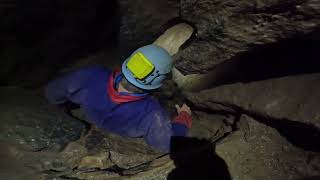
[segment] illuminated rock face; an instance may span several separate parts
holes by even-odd
[[[266,0],[259,1],[235,0],[228,1],[212,0],[181,0],[181,18],[193,23],[197,29],[197,33],[195,39],[191,45],[181,52],[177,61],[177,66],[184,74],[201,73],[206,73],[214,69],[217,65],[229,60],[243,52],[249,51],[254,47],[275,42],[295,36],[309,33],[319,28],[320,24],[320,19],[319,14],[320,8],[318,0],[301,1],[279,0],[272,1]]]

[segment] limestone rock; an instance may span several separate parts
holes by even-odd
[[[24,149],[30,151],[40,151],[44,149],[60,150],[69,142],[79,139],[84,130],[85,126],[82,122],[71,118],[58,109],[47,103],[45,99],[25,89],[19,88],[10,87],[6,88],[1,88],[0,91],[1,100],[0,105],[1,110],[0,114],[1,120],[2,118],[1,124],[0,141],[9,142],[19,145]]]
[[[193,114],[193,125],[190,131],[190,136],[192,137],[196,137],[200,139],[204,138],[206,139],[215,138],[219,138],[232,131],[232,127],[231,126],[234,122],[234,117],[232,116],[227,116],[216,114],[209,114],[199,111],[194,111]]]
[[[276,0],[272,1],[266,0],[253,1],[241,0],[222,1],[218,0],[183,0],[181,3],[181,17],[195,24],[197,31],[196,38],[191,45],[179,53],[179,57],[177,60],[177,68],[185,74],[206,73],[213,69],[216,65],[229,60],[242,52],[250,50],[253,46],[268,44],[274,42],[300,34],[300,35],[309,33],[317,29],[320,25],[320,9],[319,1],[315,0],[305,0],[301,1],[291,0]]]
[[[86,156],[82,158],[80,162],[78,167],[81,168],[96,168],[105,169],[113,165],[110,161],[109,158],[109,153],[102,153],[95,156]]]
[[[66,147],[69,142],[79,139],[85,128],[82,122],[69,117],[56,108],[48,104],[44,98],[29,90],[12,87],[5,88],[0,88],[0,96],[1,100],[0,105],[1,110],[0,112],[1,124],[0,129],[1,160],[3,156],[7,159],[1,165],[2,167],[5,162],[8,169],[3,175],[1,172],[0,179],[40,179],[39,176],[43,176],[39,172],[50,169],[63,170],[67,169],[68,165],[61,165],[56,155],[64,149],[68,149]],[[64,159],[65,164],[73,164],[72,159]],[[76,149],[76,152],[70,154],[77,154],[80,149]],[[60,158],[64,158],[66,154],[61,154]],[[52,158],[58,161],[47,161]]]
[[[269,180],[274,179],[281,180],[305,178],[311,177],[319,174],[319,170],[311,166],[313,165],[306,163],[312,153],[307,152],[297,148],[288,143],[285,138],[280,135],[276,130],[258,122],[247,116],[242,116],[240,123],[242,124],[240,130],[235,132],[218,144],[216,150],[218,155],[222,157],[226,162],[229,168],[229,170],[233,179],[246,180],[262,179]]]
[[[152,0],[147,1],[145,0],[132,1],[126,0],[119,1],[120,7],[121,17],[120,34],[119,38],[120,44],[120,48],[124,59],[131,53],[127,51],[131,51],[141,46],[153,43],[152,42],[156,39],[159,32],[163,31],[164,26],[168,23],[168,21],[179,16],[179,10],[180,6],[179,1],[175,0],[164,1]]]
[[[259,112],[277,118],[286,118],[290,120],[312,124],[320,128],[320,115],[318,111],[317,105],[320,100],[319,92],[320,74],[308,74],[306,75],[291,76],[247,83],[237,83],[218,87],[202,91],[199,93],[186,93],[186,97],[198,107],[210,108],[212,111],[217,110],[222,106],[225,111],[235,111],[233,105],[251,111]]]
[[[180,47],[184,43],[190,38],[194,31],[192,27],[190,25],[183,23],[181,23],[173,26],[166,30],[153,44],[154,44],[163,48],[167,50],[170,55],[172,56],[178,52]]]

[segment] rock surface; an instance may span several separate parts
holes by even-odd
[[[216,150],[218,155],[225,160],[229,168],[230,173],[233,179],[248,180],[261,179],[268,180],[275,179],[279,180],[300,179],[306,178],[318,175],[320,173],[318,168],[309,163],[310,159],[315,159],[313,153],[307,152],[293,146],[289,143],[276,130],[258,122],[248,116],[243,115],[240,120],[240,130],[235,132],[218,144]]]
[[[36,179],[40,174],[36,173],[41,167],[41,161],[45,161],[41,155],[44,152],[51,152],[48,155],[57,153],[64,148],[69,142],[77,140],[85,130],[84,123],[73,119],[62,113],[56,108],[51,106],[41,97],[36,94],[24,89],[11,87],[6,88],[0,88],[0,95],[1,99],[0,106],[1,109],[0,113],[1,123],[0,129],[1,159],[5,160],[0,163],[2,167],[0,173],[1,179]]]
[[[24,149],[28,151],[35,152],[45,150],[47,149],[58,150],[62,149],[69,142],[79,139],[81,135],[85,130],[84,123],[73,119],[62,113],[56,108],[49,105],[48,104],[45,99],[27,90],[19,88],[1,88],[0,91],[1,100],[0,105],[1,110],[0,114],[1,118],[1,142],[10,142],[14,144],[19,144]]]
[[[162,1],[156,0],[138,0],[136,1],[120,0],[121,23],[120,30],[120,35],[119,39],[120,43],[120,50],[124,59],[129,55],[131,51],[139,47],[147,44],[151,44],[157,37],[161,31],[165,31],[165,26],[168,22],[170,20],[174,18],[179,17],[179,12],[180,6],[179,1],[175,0]]]
[[[176,25],[175,25],[166,30],[162,35],[155,40],[153,44],[154,44],[163,48],[172,56],[176,54],[179,50],[181,46],[182,45],[191,37],[194,31],[193,27],[185,23],[181,23]]]
[[[189,21],[195,25],[197,29],[197,34],[195,39],[190,46],[180,52],[176,63],[176,67],[185,74],[206,73],[215,68],[215,66],[223,62],[227,61],[245,51],[249,51],[253,47],[270,43],[295,36],[309,33],[320,27],[320,3],[316,0],[304,0],[300,1],[294,0],[261,0],[257,1],[237,0],[222,1],[218,0],[183,0],[181,3],[181,18]]]
[[[319,92],[320,74],[307,74],[305,75],[291,76],[247,83],[237,83],[218,87],[202,91],[199,93],[186,93],[186,98],[195,104],[195,106],[206,108],[213,110],[227,110],[231,111],[235,108],[227,105],[234,105],[246,110],[265,114],[278,119],[285,118],[290,120],[312,124],[320,128],[320,115],[317,107],[320,100]],[[225,106],[219,105],[219,103],[225,104]]]

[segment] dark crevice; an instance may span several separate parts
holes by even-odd
[[[64,179],[75,180],[82,180],[78,178],[64,176],[60,176],[60,178]]]
[[[318,175],[314,176],[308,177],[307,178],[297,179],[300,180],[319,180],[320,178],[320,176]]]
[[[232,116],[234,118],[232,122],[228,122],[224,121],[224,124],[231,127],[231,132],[227,132],[222,135],[219,139],[214,141],[215,144],[219,143],[221,141],[226,138],[234,132],[239,130],[238,123],[240,120],[241,116],[241,112],[239,108],[226,103],[214,102],[210,102],[213,103],[214,103],[220,106],[219,109],[213,109],[209,107],[197,105],[186,99],[187,104],[188,104],[193,111],[199,111],[204,112],[208,114],[222,115],[223,116],[228,117]]]
[[[102,169],[102,171],[111,172],[116,173],[122,176],[124,169],[118,166],[118,165],[114,165],[106,169]]]
[[[282,40],[275,43],[263,45],[258,45],[253,47],[248,51],[240,54],[227,61],[219,64],[207,74],[206,81],[197,90],[202,90],[219,86],[225,84],[229,84],[241,82],[246,83],[288,76],[306,74],[316,73],[320,72],[319,65],[320,67],[320,62],[318,57],[318,53],[320,50],[319,41],[320,43],[320,28],[304,36],[297,36],[290,39]]]
[[[0,47],[4,47],[0,53],[2,63],[0,83],[8,83],[11,85],[23,85],[32,87],[41,85],[51,78],[55,76],[58,70],[68,65],[72,64],[80,59],[117,46],[120,21],[118,1],[114,0],[110,1],[97,0],[89,1],[66,1],[58,0],[54,1],[46,0],[33,0],[29,1],[17,0],[12,10],[13,13],[9,13],[3,15],[0,28],[5,30],[6,38],[0,43]]]
[[[191,107],[190,108],[194,110],[195,111],[200,111],[205,112],[209,114],[216,114],[228,116],[235,116],[239,114],[239,113],[238,109],[233,109],[233,107],[229,107],[231,106],[224,103],[214,102],[210,102],[217,105],[222,107],[220,107],[216,109],[211,108],[208,106],[201,104],[196,104],[191,101],[187,99],[186,100],[187,104]]]
[[[219,109],[213,109],[209,107],[197,105],[186,99],[187,104],[188,104],[193,111],[200,111],[209,114],[221,115],[227,117],[233,117],[233,121],[232,122],[228,122],[224,121],[224,124],[231,127],[231,132],[224,133],[220,138],[214,141],[216,144],[226,138],[234,132],[239,130],[238,123],[240,121],[242,113],[241,109],[239,107],[231,105],[226,103],[216,102],[210,102],[220,106]]]
[[[257,112],[249,111],[243,111],[243,113],[251,117],[257,121],[275,129],[293,145],[308,151],[319,152],[320,152],[320,129],[315,126],[311,124],[304,123],[297,121],[290,120],[286,118],[276,118],[263,114]]]
[[[150,165],[152,161],[148,161],[148,162],[143,163],[136,166],[132,167],[128,169],[124,169],[121,173],[120,175],[125,176],[127,176],[137,174],[139,173],[147,170],[150,169]]]

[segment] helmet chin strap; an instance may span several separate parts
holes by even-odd
[[[151,85],[152,82],[157,78],[161,76],[165,76],[168,74],[163,74],[157,73],[157,74],[153,76],[153,78],[147,83],[142,82],[144,81],[140,81],[142,84],[147,85]],[[151,75],[150,74],[150,76],[151,76]]]
[[[147,78],[144,80],[142,81],[137,79],[139,82],[145,85],[150,85],[156,78],[160,76],[160,74],[158,73],[155,75],[152,74],[148,76],[149,77],[153,75],[153,77],[150,81],[146,83],[146,79],[149,79]]]
[[[156,75],[155,75],[153,79],[151,81],[146,84],[147,85],[151,85],[151,84],[156,78],[161,76],[162,75],[158,74]]]

